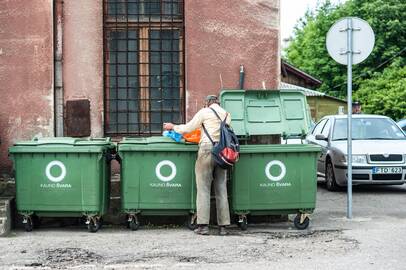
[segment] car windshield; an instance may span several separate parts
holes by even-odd
[[[352,118],[352,139],[355,140],[402,140],[406,139],[406,137],[396,124],[394,124],[391,120],[384,118]],[[347,119],[342,118],[340,119],[336,119],[334,127],[333,135],[332,140],[347,140]]]

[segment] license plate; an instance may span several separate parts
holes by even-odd
[[[401,174],[402,172],[402,167],[373,167],[372,169],[372,173],[375,174]]]

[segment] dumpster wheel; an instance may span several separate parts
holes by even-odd
[[[88,217],[87,223],[87,227],[89,232],[94,233],[98,231],[101,227],[101,222],[100,218],[96,217]]]
[[[140,225],[138,218],[138,216],[136,215],[130,215],[128,219],[128,227],[133,231],[135,231],[139,229]]]
[[[240,228],[243,231],[247,230],[248,226],[247,217],[246,215],[242,215],[240,216],[239,216],[237,224]]]
[[[24,216],[23,221],[24,227],[26,232],[30,232],[32,231],[34,226],[33,225],[32,217],[30,216]]]
[[[41,218],[35,214],[33,214],[32,217],[32,224],[34,229],[38,229],[41,225]]]
[[[186,224],[189,229],[191,230],[195,230],[197,227],[197,214],[190,214],[187,219],[187,224]]]
[[[309,217],[305,214],[300,213],[299,215],[298,213],[294,219],[294,225],[297,229],[302,230],[306,229],[309,225],[310,221]]]

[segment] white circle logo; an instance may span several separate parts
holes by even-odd
[[[59,182],[63,180],[65,178],[66,174],[66,168],[64,164],[62,162],[58,161],[51,161],[47,166],[45,170],[45,173],[48,179],[53,182]],[[55,166],[60,167],[61,173],[60,175],[56,177],[52,175],[51,174],[51,168]]]
[[[277,160],[273,160],[268,163],[265,168],[265,173],[268,179],[272,181],[279,181],[285,177],[286,173],[286,168],[284,164],[281,161]],[[277,176],[275,176],[271,175],[270,170],[273,165],[274,166],[279,166],[281,170],[280,174]]]
[[[163,160],[157,164],[155,171],[156,175],[161,181],[166,182],[171,181],[176,175],[177,170],[176,169],[176,165],[171,161],[167,160]],[[161,168],[164,166],[169,166],[171,169],[171,174],[168,176],[163,176],[161,173]]]

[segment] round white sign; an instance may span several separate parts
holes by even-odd
[[[51,161],[47,166],[45,170],[45,173],[48,179],[53,182],[60,182],[65,178],[66,174],[66,168],[64,164],[62,162],[58,161],[54,160],[56,161]],[[60,168],[61,172],[62,173],[58,176],[57,177],[52,175],[51,172],[52,167],[53,167],[56,166]]]
[[[365,60],[373,50],[375,39],[374,33],[371,27],[366,21],[356,17],[346,17],[337,21],[328,31],[326,39],[326,45],[329,55],[337,62],[344,65],[347,65],[347,34],[349,26],[352,26],[352,50],[353,54],[352,61],[353,66]]]
[[[268,179],[272,181],[279,181],[285,177],[286,173],[286,168],[284,164],[281,161],[277,160],[273,160],[268,163],[265,168],[265,173]],[[272,166],[279,166],[281,171],[279,175],[277,176],[273,176],[270,172],[270,170]]]
[[[166,182],[170,181],[175,178],[177,172],[176,167],[176,166],[172,161],[166,160],[162,160],[164,161],[159,162],[156,167],[155,172],[158,179],[164,182]],[[164,166],[169,166],[171,169],[171,174],[168,176],[163,176],[161,173],[161,168]]]

